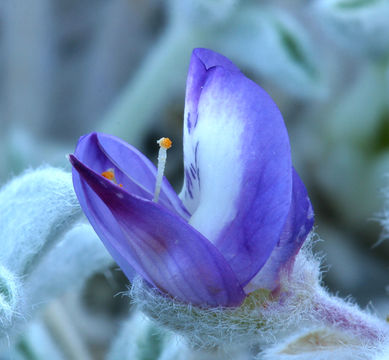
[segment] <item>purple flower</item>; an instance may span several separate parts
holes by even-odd
[[[113,257],[130,280],[136,272],[160,291],[185,302],[203,306],[239,306],[249,292],[261,288],[274,290],[278,288],[280,271],[291,267],[295,256],[313,225],[313,212],[305,187],[292,165],[288,135],[281,115],[276,105],[265,91],[243,75],[235,65],[220,54],[204,49],[195,49],[192,55],[187,82],[184,122],[184,152],[185,180],[181,195],[177,195],[167,180],[163,179],[158,203],[152,202],[157,172],[155,166],[139,151],[116,137],[99,133],[92,133],[80,138],[75,153],[69,157],[73,167],[74,187],[82,208],[97,233]],[[107,169],[115,176],[114,182],[107,178]]]

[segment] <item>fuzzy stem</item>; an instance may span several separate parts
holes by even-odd
[[[168,26],[134,78],[126,87],[117,101],[105,117],[100,127],[100,131],[120,136],[133,145],[139,147],[144,134],[154,120],[153,116],[163,105],[177,88],[184,85],[185,73],[191,49],[197,45],[202,44],[203,29],[194,28],[190,25],[185,27],[180,23],[174,22]]]
[[[349,304],[338,298],[332,297],[325,294],[320,294],[313,299],[314,311],[315,317],[320,321],[344,331],[348,332],[360,338],[365,342],[375,344],[378,342],[382,342],[389,338],[389,326],[384,322],[368,314],[361,311],[357,306]]]

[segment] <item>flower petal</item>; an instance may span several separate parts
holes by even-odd
[[[111,168],[114,169],[117,182],[121,184],[131,193],[146,199],[152,200],[156,179],[156,168],[144,155],[135,148],[116,137],[110,135],[99,133],[92,133],[85,136],[80,139],[75,152],[75,156],[87,166],[94,169],[96,172],[101,173]],[[160,199],[160,203],[187,219],[189,214],[185,208],[172,187],[164,176],[161,188]]]
[[[79,174],[83,186],[92,189],[100,198],[111,212],[118,225],[114,233],[100,231],[101,227],[105,229],[104,220],[100,215],[101,208],[82,208],[85,212],[90,214],[100,222],[95,230],[102,239],[109,251],[114,250],[112,254],[121,267],[123,263],[130,265],[151,284],[182,301],[204,306],[238,306],[243,300],[245,295],[237,279],[226,261],[216,248],[198,232],[186,223],[183,219],[159,204],[131,195],[125,189],[115,185],[83,164],[75,157],[71,155],[70,159],[75,169]],[[76,191],[78,196],[84,203],[88,194]],[[94,227],[96,222],[91,222]]]
[[[260,288],[265,288],[273,291],[279,284],[279,277],[281,269],[287,269],[291,267],[296,255],[313,226],[314,218],[312,206],[305,187],[296,171],[293,168],[293,189],[292,202],[287,220],[279,240],[270,257],[259,273],[255,276],[245,288],[246,292],[254,291]]]
[[[193,50],[187,78],[185,106],[185,115],[191,114],[189,118],[185,117],[187,121],[188,130],[195,126],[196,120],[197,105],[201,94],[202,88],[207,78],[207,70],[215,66],[222,66],[232,72],[240,72],[238,68],[227,58],[215,52],[202,48],[198,48]]]
[[[122,232],[116,220],[109,209],[104,203],[87,184],[83,181],[78,172],[73,169],[72,173],[74,189],[79,201],[81,207],[92,226],[99,237],[103,241],[104,245],[131,282],[135,274],[135,271],[127,261],[126,257],[121,254],[120,250],[109,241],[110,238],[119,239],[123,237]]]
[[[249,282],[266,262],[277,243],[290,208],[292,187],[292,169],[288,136],[282,117],[277,107],[266,92],[234,68],[222,65],[200,71],[201,84],[197,104],[197,116],[195,122],[185,121],[184,138],[185,181],[183,190],[180,195],[192,215],[190,223],[206,237],[215,244],[228,261],[243,287]],[[195,67],[190,72],[194,79],[202,61],[198,54],[194,53],[191,64]],[[194,102],[190,99],[186,105],[187,116],[192,120],[191,106]],[[192,98],[196,90],[189,87],[187,97]]]
[[[209,75],[208,70],[215,66],[222,66],[232,72],[240,72],[238,68],[227,58],[215,52],[202,48],[198,48],[193,50],[187,78],[186,91],[184,118],[184,139],[187,131],[188,135],[196,127],[198,119],[198,113],[197,109],[201,93]],[[184,148],[185,160],[188,166],[185,167],[185,203],[190,212],[198,206],[199,198],[199,183],[195,173],[198,171],[197,162],[197,149],[196,144],[190,144],[186,143],[185,147],[191,146],[190,150]]]

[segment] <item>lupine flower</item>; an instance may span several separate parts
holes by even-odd
[[[177,195],[167,180],[141,152],[116,137],[100,133],[91,133],[80,138],[74,155],[70,155],[73,171],[74,187],[83,211],[110,253],[130,280],[137,272],[152,286],[181,301],[205,307],[226,306],[239,306],[251,291],[262,288],[274,291],[278,289],[280,272],[291,268],[295,256],[313,225],[313,213],[305,187],[292,165],[288,135],[280,112],[268,94],[256,84],[244,76],[234,64],[222,55],[206,49],[195,49],[192,55],[187,81],[184,121],[184,158],[185,176],[183,190]],[[160,144],[167,149],[170,145],[165,138]]]

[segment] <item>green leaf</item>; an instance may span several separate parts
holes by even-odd
[[[342,9],[355,9],[374,5],[382,1],[383,0],[356,0],[352,1],[345,0],[338,2],[336,5],[337,8]]]
[[[306,57],[298,41],[291,32],[286,29],[282,24],[278,23],[277,25],[277,29],[279,33],[281,42],[289,54],[291,59],[295,62],[300,65],[307,70],[307,74],[313,78],[316,75],[314,69]]]

